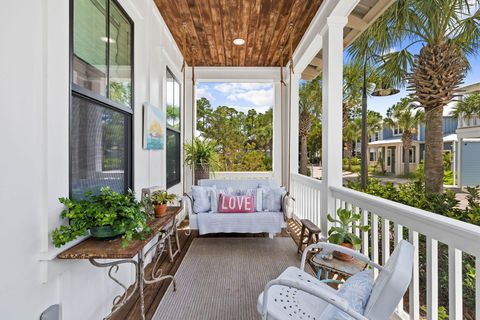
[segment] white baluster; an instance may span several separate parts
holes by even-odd
[[[416,320],[420,319],[419,296],[419,263],[418,240],[418,232],[409,229],[409,240],[415,248],[414,259],[414,263],[412,279],[409,289],[409,311],[410,319]]]
[[[403,226],[399,224],[395,223],[394,224],[394,241],[395,245],[399,243],[403,238]],[[403,302],[403,298],[402,298],[399,303],[397,307],[397,310],[402,314],[404,313]]]
[[[463,294],[462,269],[462,252],[459,250],[451,246],[449,246],[448,256],[449,270],[448,276],[449,280],[449,319],[454,320],[458,320],[463,319],[463,305],[462,298]]]
[[[384,266],[386,262],[387,262],[390,256],[390,221],[387,219],[383,218],[382,221],[382,262]]]
[[[436,320],[438,317],[438,241],[427,236],[426,240],[427,258],[427,319],[430,320]]]
[[[359,237],[360,237],[360,229],[358,227],[360,222],[359,221],[355,221],[355,229],[354,227],[355,235]],[[355,206],[354,211],[355,214],[359,214],[360,212],[360,208]]]
[[[379,242],[378,221],[378,217],[376,214],[372,213],[371,219],[372,223],[372,249],[373,261],[376,263],[380,262],[379,261]],[[378,274],[378,270],[374,268],[374,276],[376,277]]]
[[[367,256],[369,256],[369,232],[367,231],[362,231],[362,253],[366,255]],[[368,220],[368,216],[369,214],[367,210],[361,209],[362,211],[362,225],[368,225],[369,221]]]

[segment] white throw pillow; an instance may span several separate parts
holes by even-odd
[[[286,193],[285,188],[281,187],[262,187],[262,211],[274,212],[278,212],[282,211],[282,203],[283,197]]]
[[[212,198],[211,211],[214,212],[218,212],[218,206],[220,192],[226,195],[234,195],[233,189],[230,187],[229,187],[226,189],[218,189],[216,185],[213,185],[212,190]]]
[[[197,213],[201,213],[208,212],[212,210],[212,194],[214,189],[212,187],[196,186],[192,186],[193,207],[193,211]]]
[[[240,189],[235,191],[234,194],[237,195],[244,195],[248,196],[253,195],[254,197],[254,203],[255,211],[259,212],[263,211],[262,206],[262,189],[260,188],[254,188],[250,189]]]
[[[347,300],[351,308],[360,314],[363,315],[373,287],[374,281],[372,270],[366,270],[356,274],[348,279],[340,288],[338,291],[338,295]],[[354,320],[354,318],[332,305],[328,305],[322,313],[320,318],[326,320]]]

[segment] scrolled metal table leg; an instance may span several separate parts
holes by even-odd
[[[138,254],[138,258],[139,288],[140,304],[142,320],[145,320],[145,312],[144,285],[145,281],[144,270],[144,258],[143,249],[141,249]]]
[[[138,272],[139,272],[139,264],[134,260],[129,259],[112,261],[113,262],[99,262],[94,259],[88,259],[93,266],[101,268],[109,268],[108,273],[109,278],[113,280],[117,284],[122,287],[123,293],[117,296],[113,299],[113,303],[112,310],[104,319],[108,319],[119,309],[132,297],[136,290],[140,282],[141,283]],[[118,272],[120,264],[133,264],[135,268],[136,274],[136,278],[133,286],[134,286],[130,293],[128,293],[128,287],[117,279],[113,274],[114,273]]]

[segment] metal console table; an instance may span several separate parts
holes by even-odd
[[[123,293],[115,297],[113,301],[112,311],[103,319],[108,319],[132,298],[138,289],[140,300],[141,317],[145,320],[144,291],[144,285],[155,283],[168,279],[173,280],[173,289],[176,290],[175,278],[171,275],[164,275],[160,267],[160,256],[165,252],[167,245],[170,259],[172,262],[174,257],[181,250],[177,232],[177,215],[183,209],[180,207],[169,207],[167,213],[160,218],[156,218],[149,222],[149,227],[153,231],[142,240],[132,240],[127,248],[122,248],[120,239],[105,241],[92,238],[87,239],[61,253],[56,257],[59,259],[88,259],[93,266],[101,268],[108,268],[108,276],[117,284],[123,288]],[[119,266],[130,264],[134,266],[136,272],[135,281],[130,289],[116,278],[114,274],[118,271]],[[153,267],[149,275],[145,276],[145,260],[148,255],[155,251],[155,253],[152,259]],[[145,247],[155,236],[158,236],[156,243],[146,251],[144,252]],[[102,259],[115,260],[110,262],[99,262],[98,259]],[[171,248],[175,242],[175,251]]]

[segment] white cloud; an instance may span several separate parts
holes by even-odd
[[[215,97],[209,92],[209,88],[203,87],[196,87],[195,91],[196,97],[196,99],[199,99],[203,97],[207,99],[211,102],[215,101]]]
[[[220,83],[212,87],[216,90],[222,93],[226,93],[230,94],[234,93],[238,93],[251,90],[266,89],[272,86],[270,85],[272,84],[264,83]]]
[[[269,89],[251,90],[237,93],[233,93],[227,96],[227,100],[234,101],[243,100],[253,104],[254,106],[258,106],[273,105],[273,88],[270,87]]]

